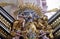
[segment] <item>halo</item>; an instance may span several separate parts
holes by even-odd
[[[41,8],[37,6],[31,4],[27,4],[23,5],[23,4],[19,6],[19,9],[14,12],[14,14],[16,17],[19,11],[22,12],[27,9],[34,10],[39,16],[43,16],[43,13],[41,12]]]

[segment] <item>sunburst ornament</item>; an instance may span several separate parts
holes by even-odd
[[[19,12],[23,13],[25,9],[26,10],[33,10],[37,15],[42,16],[43,16],[42,11],[41,13],[41,8],[37,6],[36,6],[33,4],[24,4],[26,5],[23,4],[18,7],[20,9],[18,9],[14,12],[14,16],[17,16],[18,15],[18,11]]]

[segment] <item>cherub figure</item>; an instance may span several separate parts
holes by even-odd
[[[47,21],[40,18],[39,20],[38,18],[38,22],[39,28],[41,25],[42,29],[41,30],[45,31],[46,35],[47,33],[51,39],[53,39],[53,36],[52,31],[53,31],[52,27],[48,25]]]
[[[27,27],[28,31],[27,30],[28,36],[27,34],[28,38],[29,39],[36,39],[36,27],[33,22],[30,22],[28,26],[27,25],[28,29]]]
[[[14,34],[16,31],[21,30],[24,27],[24,24],[25,24],[25,19],[23,18],[23,16],[18,16],[18,19],[13,24],[12,30],[11,33],[14,36]],[[14,32],[14,33],[13,32]]]

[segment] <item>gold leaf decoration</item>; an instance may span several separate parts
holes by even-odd
[[[41,11],[41,8],[37,6],[30,4],[24,4],[26,5],[23,4],[18,7],[19,9],[14,12],[14,15],[17,16],[18,12],[19,11],[23,12],[24,10],[29,9],[33,10],[40,16],[42,16],[43,15]]]

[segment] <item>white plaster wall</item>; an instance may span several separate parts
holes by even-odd
[[[0,2],[4,2],[11,3],[17,4],[17,0],[0,0]]]
[[[48,5],[47,11],[52,9],[56,8],[60,9],[60,0],[46,0],[47,2],[47,7]],[[52,16],[57,12],[48,12],[50,13],[45,13],[46,16],[48,16],[48,19],[52,17],[50,16]]]
[[[0,4],[1,2],[12,3],[16,5],[18,4],[17,1],[17,0],[0,0]],[[5,6],[4,9],[8,12],[10,13],[11,9],[12,9],[11,6]]]
[[[48,9],[46,10],[49,10],[55,8],[59,8],[60,6],[60,0],[47,0]]]
[[[14,8],[16,7],[13,7],[9,5],[9,6],[2,7],[10,14],[11,14],[12,17],[13,15],[13,10],[16,10]],[[5,2],[8,3],[12,3],[16,5],[18,5],[18,1],[16,0],[0,0],[0,3],[4,2],[5,4]]]

